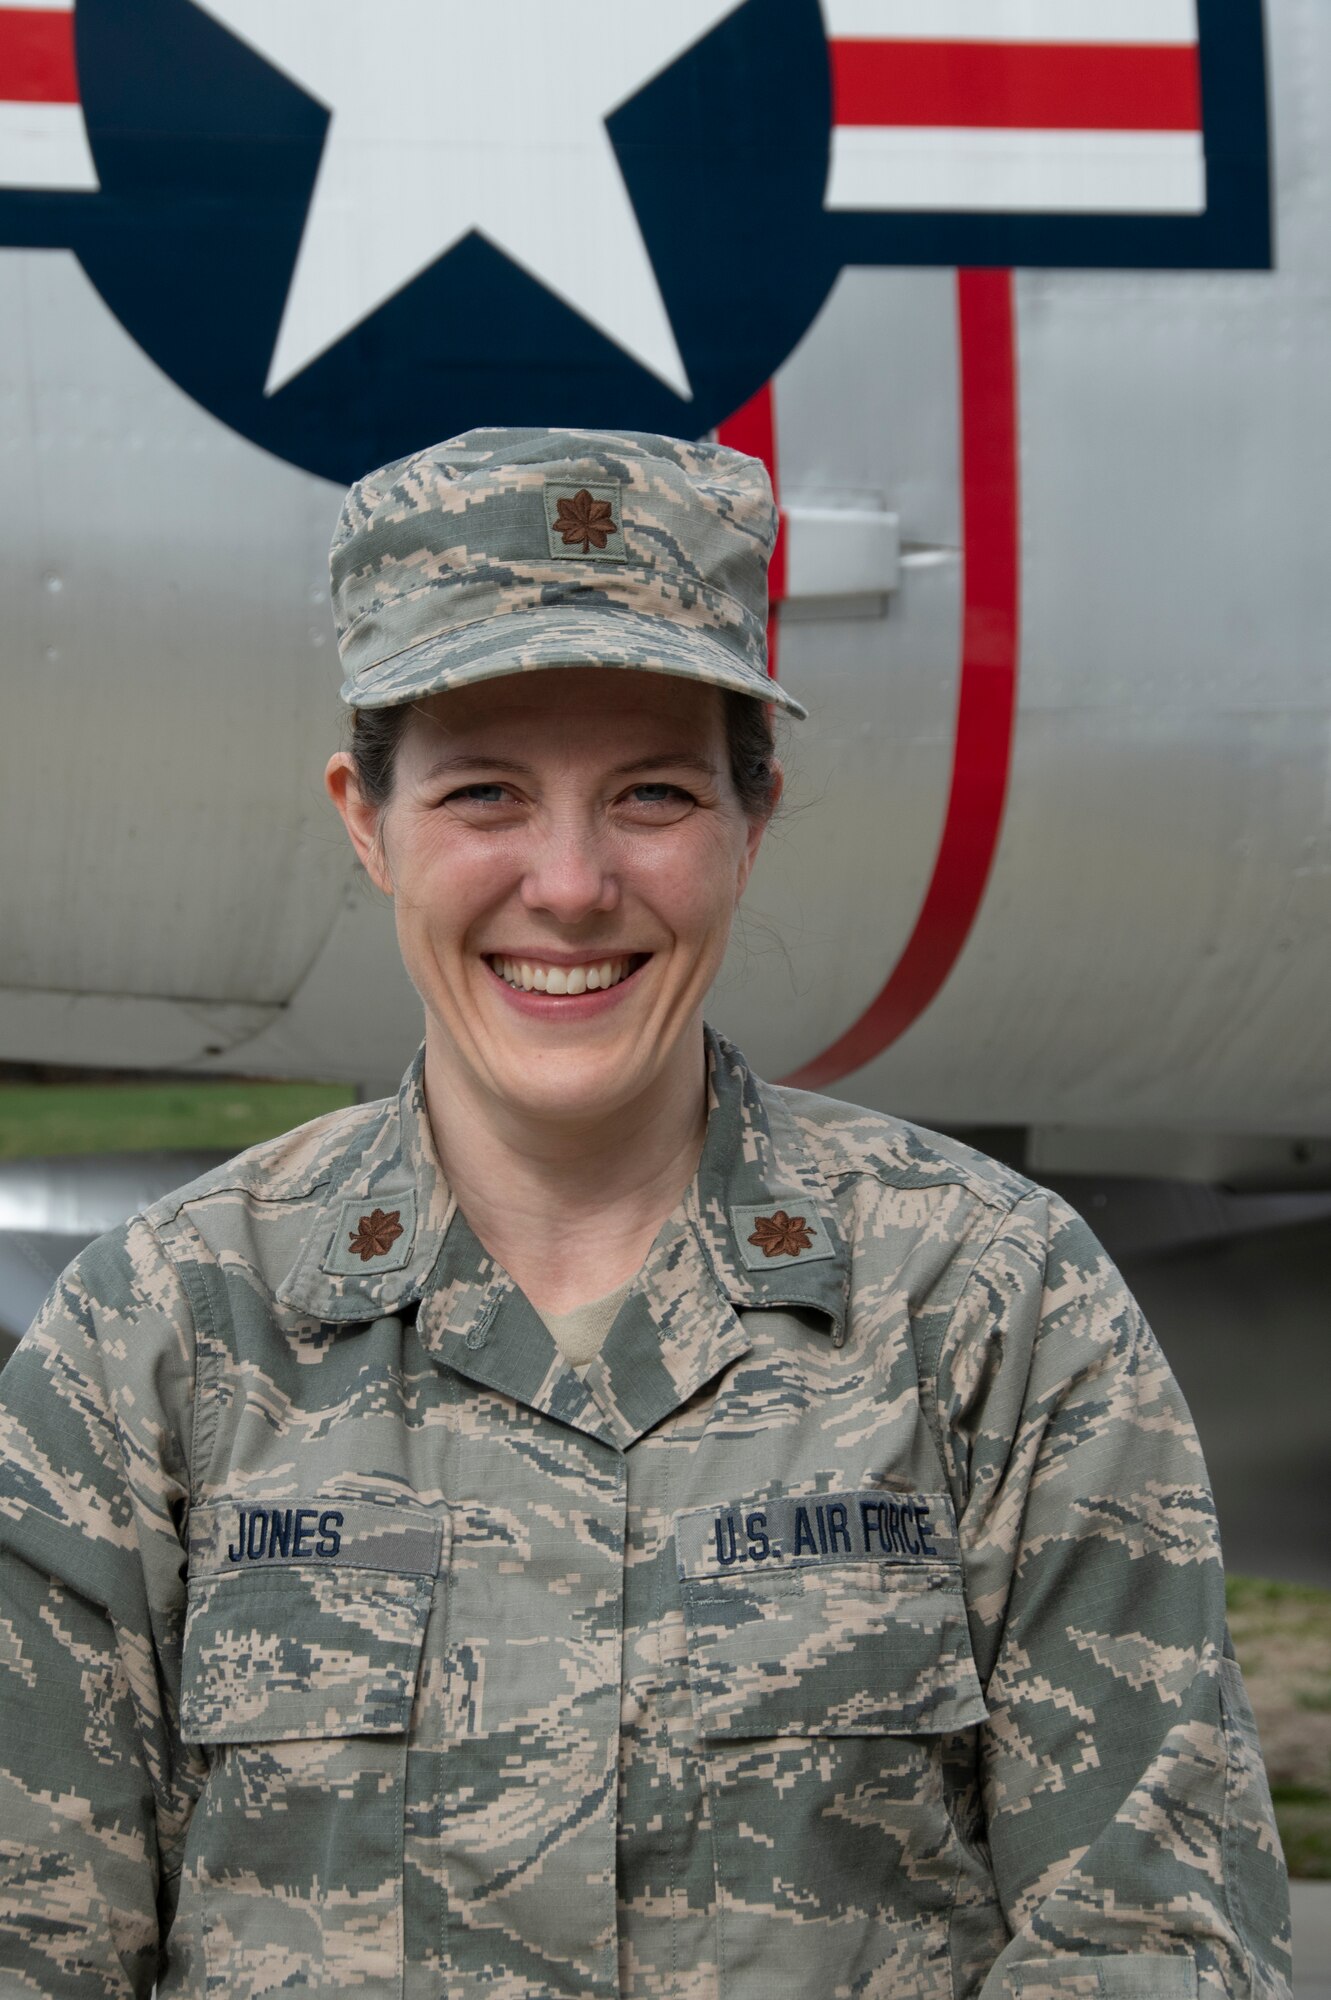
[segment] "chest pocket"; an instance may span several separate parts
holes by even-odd
[[[695,1721],[703,1738],[924,1734],[963,1730],[985,1720],[986,1710],[971,1654],[953,1512],[947,1495],[873,1492],[786,1497],[693,1511],[676,1522]]]
[[[948,1925],[959,1878],[968,1866],[948,1800],[973,1746],[963,1736],[987,1715],[971,1652],[953,1513],[947,1495],[875,1491],[742,1501],[677,1517],[676,1531],[693,1713],[713,1828],[725,1995],[760,1994],[743,1969],[780,1964],[791,1991],[830,1991],[828,1965],[853,1964],[878,1990],[950,1995]]]
[[[250,1504],[197,1509],[191,1524],[189,1599],[182,1670],[181,1735],[207,1751],[210,1775],[190,1827],[177,1923],[186,1938],[201,1938],[208,1988],[236,2000],[277,1992],[336,1991],[346,1984],[378,2000],[400,1994],[403,1974],[402,1859],[407,1743],[435,1582],[447,1569],[448,1519],[422,1507],[324,1498],[305,1507]]]

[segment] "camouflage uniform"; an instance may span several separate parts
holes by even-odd
[[[1214,1517],[1195,1434],[1155,1342],[1094,1238],[1060,1202],[991,1162],[883,1116],[757,1083],[734,1050],[709,1034],[710,1119],[697,1181],[664,1225],[598,1359],[569,1370],[533,1308],[477,1242],[440,1175],[415,1067],[396,1100],[339,1113],[244,1155],[99,1241],[70,1270],[0,1383],[3,1753],[0,1793],[0,1992],[46,1996],[344,1994],[486,2000],[844,1996],[906,2000],[1285,1994],[1287,1891],[1250,1712],[1226,1638]]]

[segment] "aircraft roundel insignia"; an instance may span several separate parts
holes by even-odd
[[[696,437],[723,420],[769,378],[812,321],[840,267],[823,223],[831,122],[828,50],[819,0],[682,0],[614,9],[507,0],[466,8],[433,0],[78,0],[76,28],[84,114],[102,196],[100,224],[77,244],[86,272],[132,336],[181,387],[233,429],[293,463],[341,482],[432,439],[493,422],[651,429]]]

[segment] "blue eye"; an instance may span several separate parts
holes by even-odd
[[[450,800],[466,800],[485,804],[502,803],[506,796],[506,788],[498,783],[490,784],[481,783],[462,788],[449,795]]]
[[[633,788],[633,795],[639,802],[648,804],[667,803],[677,800],[689,800],[690,795],[681,788],[667,783],[644,783]]]

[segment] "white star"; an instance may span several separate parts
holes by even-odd
[[[606,128],[605,119],[738,6],[743,0],[194,0],[196,4],[327,107],[330,122],[264,390],[273,394],[474,229],[684,397],[692,393],[656,277]]]

